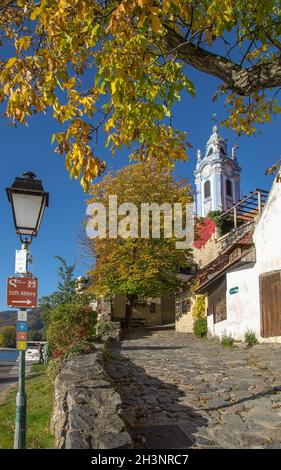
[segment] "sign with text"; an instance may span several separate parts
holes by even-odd
[[[27,331],[18,331],[17,334],[17,341],[27,341]]]
[[[35,308],[37,305],[38,279],[33,277],[9,277],[7,284],[7,305],[10,307],[15,307],[24,308],[26,307],[31,308]]]
[[[27,311],[25,310],[19,310],[17,315],[17,319],[18,321],[22,321],[26,322],[27,320]]]
[[[230,288],[229,291],[230,295],[231,295],[235,294],[239,292],[239,288],[237,285],[236,287]]]
[[[25,341],[17,341],[17,350],[25,351],[27,348],[27,342]]]
[[[27,251],[25,250],[16,250],[15,265],[15,273],[20,274],[24,274],[26,273],[27,261]]]

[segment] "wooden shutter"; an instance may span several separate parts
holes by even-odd
[[[260,277],[260,295],[261,317],[261,336],[266,337],[281,336],[281,271],[274,271],[269,273],[263,274]]]

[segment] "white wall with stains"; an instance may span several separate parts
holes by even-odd
[[[276,270],[281,270],[281,184],[275,180],[271,190],[266,204],[260,217],[257,221],[253,237],[256,249],[256,262],[232,270],[226,274],[227,284],[226,300],[227,308],[227,319],[218,323],[214,324],[213,319],[213,315],[208,315],[208,332],[210,336],[215,336],[221,338],[224,334],[230,335],[236,340],[244,340],[244,336],[248,329],[253,331],[260,342],[281,342],[281,337],[262,338],[260,335],[261,329],[261,316],[260,303],[259,280],[259,275]],[[238,287],[238,292],[230,295],[230,288]]]

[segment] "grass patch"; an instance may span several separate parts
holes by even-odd
[[[54,438],[50,432],[50,422],[53,406],[53,392],[51,384],[46,374],[46,366],[42,365],[32,365],[32,375],[26,381],[27,409],[27,425],[26,448],[54,448]],[[17,389],[15,388],[8,394],[4,403],[0,407],[0,449],[13,448],[14,434],[15,410],[15,402]]]
[[[233,338],[229,335],[230,336],[226,335],[223,335],[221,341],[222,346],[227,347],[233,347],[234,342],[234,338]]]
[[[249,330],[245,333],[244,338],[244,339],[248,346],[253,346],[259,343],[254,332],[250,330]]]

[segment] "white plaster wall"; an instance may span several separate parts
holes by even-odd
[[[213,315],[208,316],[208,325],[209,335],[221,338],[224,334],[232,336],[236,340],[243,340],[246,331],[251,330],[255,332],[256,336],[259,336],[260,329],[259,322],[259,311],[257,311],[257,304],[256,300],[259,296],[259,287],[258,278],[255,267],[251,264],[249,264],[246,269],[243,267],[235,269],[227,274],[227,292],[226,296],[227,310],[227,319],[223,321],[213,324]],[[234,287],[238,287],[238,293],[230,294],[229,290]]]
[[[261,314],[260,307],[259,278],[260,274],[276,270],[281,270],[281,183],[275,182],[268,197],[268,201],[259,220],[257,222],[253,237],[256,249],[256,263],[232,270],[231,272],[227,273],[227,292],[226,296],[227,308],[227,319],[214,325],[213,320],[213,315],[208,316],[208,327],[209,335],[220,337],[224,334],[231,335],[236,340],[243,340],[246,330],[253,330],[260,342],[281,342],[281,337],[263,338],[260,335]],[[238,287],[238,293],[230,295],[229,290],[234,287]]]

